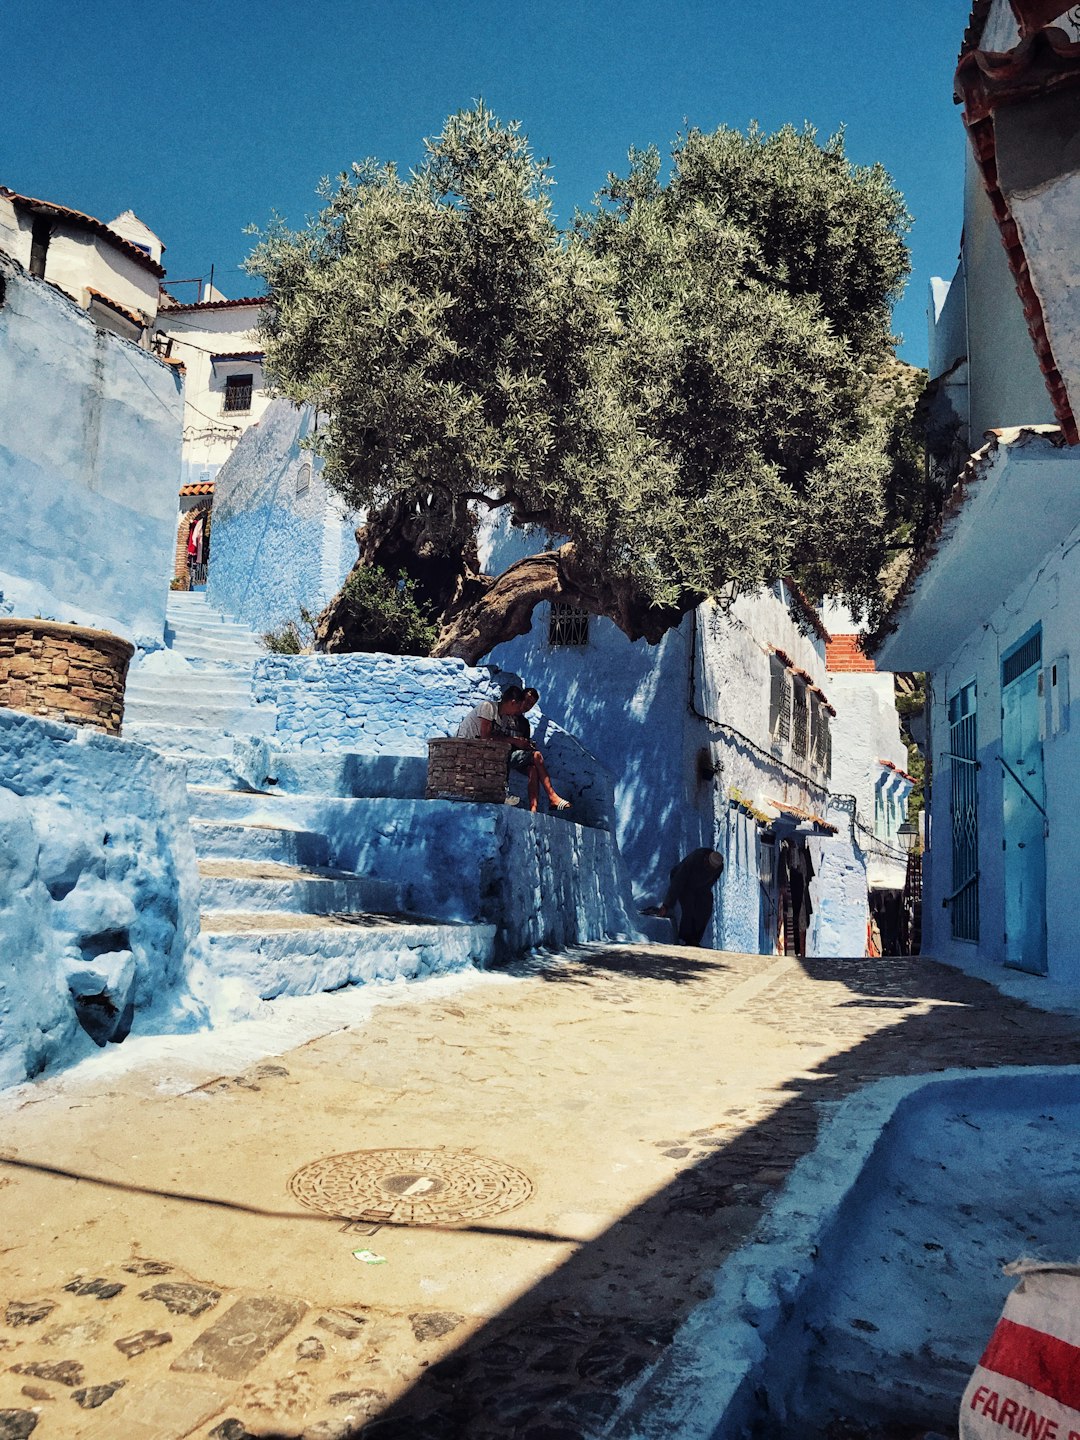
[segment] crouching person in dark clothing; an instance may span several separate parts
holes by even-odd
[[[679,909],[678,927],[678,939],[686,945],[699,946],[712,915],[714,900],[713,890],[724,869],[724,857],[713,849],[702,847],[693,851],[685,857],[671,870],[668,890],[657,913],[661,916],[671,916],[675,906]]]

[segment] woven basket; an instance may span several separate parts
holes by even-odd
[[[491,803],[503,803],[506,797],[508,750],[506,746],[486,739],[439,738],[428,740],[428,762],[426,798],[449,798]]]
[[[121,728],[127,672],[134,646],[109,632],[37,619],[1,618],[0,623],[0,705],[79,726],[93,726],[116,736]]]

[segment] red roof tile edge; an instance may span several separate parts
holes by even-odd
[[[766,797],[767,802],[782,812],[808,821],[832,834],[838,833],[838,827],[824,818],[809,810],[771,797]]]
[[[877,763],[912,784],[917,784],[917,778],[902,769],[893,762],[886,759],[879,759]]]
[[[775,655],[787,669],[803,680],[810,692],[818,696],[824,708],[834,717],[837,712],[828,700],[823,690],[813,682],[812,676],[805,670],[797,666],[788,654],[778,646],[771,643],[768,647],[769,652]]]
[[[54,214],[59,218],[68,219],[78,226],[101,236],[120,248],[131,258],[161,279],[166,273],[163,267],[152,259],[146,252],[130,242],[96,218],[57,203],[18,193],[5,186],[0,186],[0,196],[8,200],[17,207],[31,210],[33,213]]]
[[[142,316],[122,305],[103,292],[88,286],[87,293],[107,307],[113,310],[139,328],[144,328],[145,322]]]
[[[830,636],[823,623],[817,610],[809,600],[794,579],[789,576],[783,576],[783,583],[791,592],[798,606],[816,633],[823,641],[828,642]]]
[[[1080,43],[1070,41],[1062,30],[1037,31],[1009,53],[1000,56],[973,49],[962,56],[956,72],[956,95],[964,104],[964,119],[1004,245],[1028,327],[1056,417],[1070,446],[1080,443],[1080,431],[1047,334],[1044,311],[1031,277],[1020,234],[999,184],[993,114],[998,105],[1029,99],[1052,84],[1054,89],[1080,84]]]
[[[178,492],[180,496],[214,494],[215,482],[194,482],[181,486]]]
[[[1022,39],[1061,16],[1070,8],[1069,0],[1010,0],[1010,6],[1017,21],[1020,35]],[[979,48],[993,5],[993,0],[974,0],[962,41],[960,59],[970,52]]]
[[[168,308],[163,312],[167,315],[179,312],[189,312],[198,310],[227,308],[239,306],[267,306],[270,302],[270,297],[265,296],[257,297],[242,297],[235,299],[178,303]]]

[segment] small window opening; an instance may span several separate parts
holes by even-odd
[[[47,217],[38,215],[34,218],[32,226],[30,261],[29,266],[30,274],[38,278],[45,278],[46,260],[52,229],[51,221]]]
[[[253,374],[239,374],[227,376],[224,403],[224,412],[250,412],[253,388]]]
[[[792,753],[799,758],[806,758],[808,749],[808,712],[806,686],[802,681],[796,681],[794,687],[792,714],[793,718],[792,733]]]
[[[561,602],[552,602],[550,609],[548,637],[548,643],[552,646],[586,646],[589,642],[589,612]]]

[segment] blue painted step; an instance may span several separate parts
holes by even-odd
[[[354,984],[417,978],[476,966],[483,967],[491,961],[496,930],[492,925],[413,921],[406,918],[371,916],[337,917],[325,920],[300,917],[235,914],[206,915],[201,926],[211,970],[219,976],[244,979],[262,999],[315,993]]]
[[[190,822],[197,855],[201,858],[231,858],[324,868],[328,858],[328,843],[325,836],[317,832],[265,824],[196,819]]]
[[[399,904],[398,891],[392,884],[347,872],[294,866],[271,861],[230,858],[203,858],[199,863],[201,882],[201,908],[204,915],[216,911],[276,911],[320,916],[375,910],[395,911]]]

